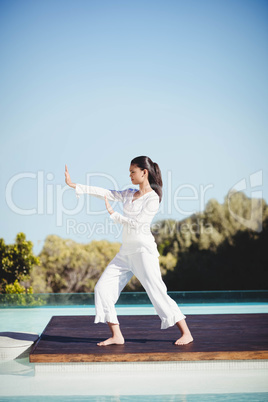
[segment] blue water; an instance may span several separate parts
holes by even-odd
[[[137,401],[141,402],[215,402],[267,402],[268,398],[268,393],[224,393],[222,394],[207,394],[185,395],[141,395],[135,396],[131,395],[121,396],[53,396],[27,396],[13,397],[0,398],[0,402],[12,401],[31,402],[44,402],[48,401],[53,402],[83,402],[87,401],[92,402],[133,402]]]

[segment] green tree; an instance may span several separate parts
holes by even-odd
[[[2,293],[5,293],[6,286],[9,285],[14,284],[16,280],[19,282],[25,279],[30,273],[32,267],[39,264],[39,259],[34,255],[32,249],[34,244],[30,241],[27,241],[24,233],[17,233],[15,244],[9,245],[5,245],[4,239],[0,238],[0,259],[1,263],[0,268],[0,289]]]
[[[120,243],[113,243],[106,241],[93,241],[87,244],[81,244],[69,239],[63,239],[55,235],[51,235],[46,238],[44,246],[39,256],[40,260],[40,266],[35,266],[31,274],[31,283],[35,293],[44,293],[48,292],[61,293],[92,292],[97,281],[103,271],[110,261],[114,258],[120,247]]]

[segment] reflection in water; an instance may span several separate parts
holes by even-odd
[[[23,355],[19,358],[15,360],[4,361],[0,361],[0,375],[32,376],[36,375],[35,374],[34,364],[30,363],[29,362],[29,351],[23,353]]]

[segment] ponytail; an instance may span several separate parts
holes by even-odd
[[[161,171],[157,163],[153,162],[149,157],[145,156],[141,156],[133,159],[131,162],[132,165],[137,165],[141,170],[147,169],[148,171],[148,179],[151,186],[154,191],[158,194],[160,202],[161,202],[162,196],[162,185],[163,187]]]
[[[155,179],[155,183],[152,184],[153,187],[155,185],[157,189],[155,189],[155,190],[159,196],[161,203],[162,195],[162,185],[163,187],[161,171],[158,164],[154,162]]]

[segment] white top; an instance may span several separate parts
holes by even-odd
[[[112,213],[110,217],[115,223],[119,223],[123,225],[122,245],[119,252],[125,255],[140,252],[147,251],[154,255],[159,256],[156,243],[150,229],[151,223],[159,208],[159,195],[153,190],[134,200],[133,197],[137,190],[129,188],[123,191],[110,190],[98,187],[79,184],[76,184],[76,194],[78,198],[82,194],[87,194],[95,196],[102,199],[106,196],[109,201],[121,201],[123,204],[123,215],[117,212]]]

